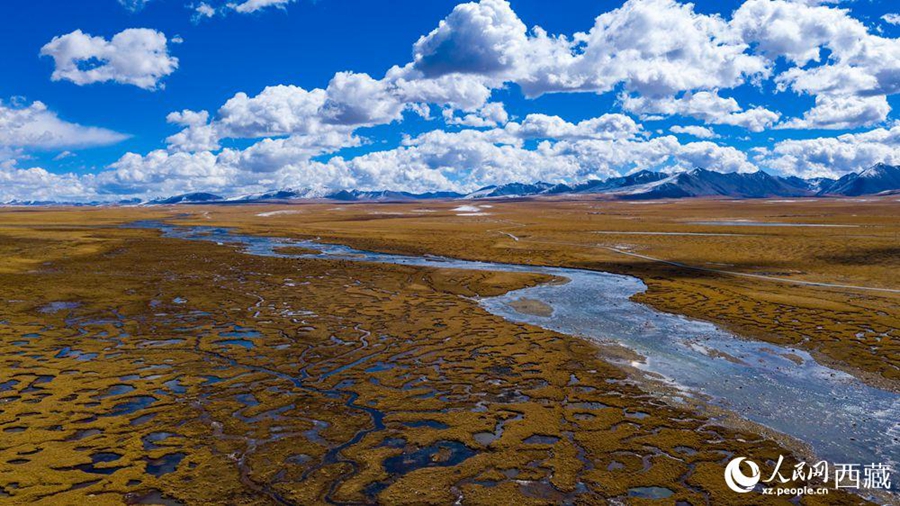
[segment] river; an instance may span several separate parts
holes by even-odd
[[[241,245],[247,254],[268,256],[336,259],[450,269],[541,273],[565,278],[569,282],[548,284],[509,292],[502,296],[478,299],[484,309],[514,322],[531,324],[560,333],[607,342],[614,341],[645,358],[630,365],[660,377],[684,396],[698,398],[808,444],[818,457],[832,463],[885,464],[895,471],[900,460],[900,395],[870,386],[848,374],[819,364],[805,351],[742,338],[709,323],[659,311],[630,299],[647,288],[639,278],[588,270],[470,261],[428,256],[420,257],[362,251],[341,245],[325,244],[313,241],[243,235],[221,227],[180,227],[154,222],[140,222],[131,226],[160,229],[166,237]],[[528,314],[514,308],[521,299],[536,301],[553,309]],[[320,253],[291,255],[275,251],[288,246],[315,250]]]

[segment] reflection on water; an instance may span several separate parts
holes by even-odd
[[[900,459],[900,395],[867,386],[850,375],[822,366],[804,351],[739,338],[711,324],[661,312],[629,299],[647,288],[638,278],[593,271],[458,260],[436,257],[418,257],[358,251],[345,246],[275,238],[240,235],[223,228],[205,227],[183,228],[142,221],[132,226],[161,229],[167,237],[240,245],[248,254],[283,257],[324,258],[442,268],[541,273],[567,278],[570,282],[527,288],[479,301],[486,310],[515,322],[527,323],[562,333],[592,339],[618,342],[646,358],[631,365],[663,377],[690,396],[700,396],[737,414],[809,443],[820,458],[835,462],[881,462],[895,468]],[[523,298],[539,301],[553,308],[549,316],[528,315],[514,310],[510,304]],[[318,253],[291,255],[277,249],[289,246],[312,249]],[[637,490],[638,496],[656,495],[663,491]],[[643,413],[630,413],[639,418]]]

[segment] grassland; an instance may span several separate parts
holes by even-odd
[[[267,214],[285,206],[255,209],[227,208],[192,210],[184,222],[233,226],[247,232],[275,235],[289,233],[352,245],[362,249],[415,254],[435,254],[468,259],[576,267],[635,275],[649,286],[639,300],[663,310],[712,321],[742,335],[811,351],[822,361],[883,387],[900,390],[900,203],[893,197],[874,199],[743,200],[703,200],[626,202],[585,200],[553,201],[490,202],[474,217],[455,210],[458,204],[341,205],[304,206],[294,214]],[[812,285],[806,283],[831,284],[835,287]]]
[[[139,218],[235,227],[251,233],[318,238],[375,250],[590,268],[634,274],[648,283],[643,302],[723,324],[749,336],[807,348],[871,381],[892,385],[898,380],[898,296],[895,292],[797,285],[792,280],[896,289],[897,203],[884,200],[875,202],[822,201],[797,203],[727,202],[636,204],[587,201],[490,203],[479,216],[458,216],[453,204],[345,205],[0,211],[0,502],[14,504],[317,504],[322,503],[465,504],[607,504],[754,504],[760,496],[735,494],[724,488],[722,465],[735,454],[766,462],[787,451],[776,441],[683,406],[673,406],[636,386],[591,343],[492,316],[466,297],[496,294],[549,280],[542,276],[442,270],[324,260],[253,257],[228,246],[160,238],[156,231],[118,227]],[[726,218],[859,226],[851,227],[763,227],[694,225],[687,222]],[[662,263],[627,253],[700,267],[790,280],[773,281]],[[803,503],[856,504],[861,499],[837,493]]]

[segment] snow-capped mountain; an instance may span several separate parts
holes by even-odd
[[[552,184],[543,182],[538,182],[531,184],[515,182],[497,186],[487,186],[468,194],[463,198],[470,199],[504,197],[518,197],[535,195],[547,192],[547,191],[556,187]]]
[[[788,184],[795,187],[805,189],[815,193],[819,192],[823,189],[833,184],[836,180],[834,179],[821,177],[815,178],[805,179],[795,176],[788,176],[790,177],[781,178]]]
[[[400,201],[423,200],[446,199],[456,199],[464,196],[463,194],[452,192],[430,192],[418,194],[399,191],[371,191],[349,190],[343,190],[324,196],[328,199],[344,201],[362,201],[379,202]]]
[[[859,173],[847,174],[831,184],[821,189],[817,194],[821,195],[837,195],[850,196],[871,195],[900,189],[900,167],[883,164],[878,164]]]
[[[685,172],[677,173],[662,179],[644,184],[621,187],[605,192],[626,199],[648,199],[717,196],[739,198],[789,197],[811,196],[813,194],[810,190],[792,185],[783,179],[759,171],[752,173],[722,173],[698,168]]]
[[[260,193],[250,194],[229,198],[228,200],[232,202],[250,203],[251,202],[284,201],[303,199],[321,198],[326,195],[327,191],[323,189],[303,188],[305,189],[285,189]]]
[[[162,199],[157,199],[147,202],[146,205],[163,205],[182,204],[218,202],[223,200],[223,197],[211,193],[201,192],[194,192],[170,197]]]
[[[643,170],[626,176],[610,178],[606,180],[591,180],[581,184],[572,187],[571,193],[579,193],[584,194],[608,192],[621,188],[653,183],[669,177],[665,173]]]
[[[900,167],[879,164],[860,172],[848,174],[837,180],[822,178],[776,177],[761,171],[750,173],[722,173],[698,168],[672,174],[643,170],[629,175],[601,180],[590,180],[574,185],[541,182],[531,183],[518,182],[488,186],[468,194],[446,191],[421,193],[387,190],[371,191],[351,189],[330,192],[324,189],[286,189],[228,197],[205,192],[195,192],[152,200],[144,204],[135,199],[116,202],[84,203],[37,201],[10,201],[0,205],[23,206],[82,205],[160,205],[218,203],[238,204],[287,202],[297,200],[322,199],[350,202],[394,202],[427,200],[481,199],[594,194],[621,199],[645,199],[711,197],[741,198],[888,195],[900,194]]]

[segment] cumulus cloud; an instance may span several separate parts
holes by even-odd
[[[79,85],[111,81],[123,84],[129,84],[151,91],[162,86],[160,81],[178,68],[178,59],[169,55],[166,36],[162,33],[151,29],[127,29],[117,34],[110,40],[97,36],[92,36],[79,30],[60,36],[55,37],[41,49],[41,55],[53,57],[55,68],[51,77],[53,81],[67,80]]]
[[[746,41],[757,45],[757,50],[772,60],[781,57],[793,65],[774,78],[779,90],[816,96],[816,106],[802,118],[787,122],[792,128],[854,128],[884,121],[891,110],[883,96],[900,92],[900,41],[872,34],[864,24],[850,15],[849,11],[824,5],[783,0],[748,0],[735,12],[732,23]]]
[[[557,116],[541,114],[530,114],[520,123],[509,123],[505,130],[512,135],[525,139],[559,139],[563,140],[584,139],[632,139],[642,130],[641,126],[628,116],[620,114],[606,114],[602,116],[585,120],[575,124],[568,122]]]
[[[713,130],[707,127],[692,125],[685,126],[675,125],[670,127],[670,131],[677,134],[684,134],[703,139],[711,139],[720,137]]]
[[[441,190],[470,191],[485,185],[519,181],[578,182],[586,179],[611,177],[637,168],[677,170],[701,167],[725,172],[755,170],[741,151],[707,142],[680,143],[673,135],[646,139],[641,128],[628,116],[608,114],[577,123],[571,123],[554,116],[530,115],[521,122],[510,122],[501,128],[483,129],[466,129],[456,132],[436,130],[405,140],[396,148],[377,151],[347,159],[337,155],[326,161],[316,160],[319,155],[362,142],[351,134],[334,132],[317,136],[296,135],[278,139],[263,139],[243,150],[225,148],[220,153],[156,150],[144,155],[129,152],[98,175],[75,178],[83,199],[99,198],[116,199],[126,195],[147,198],[191,191],[210,191],[224,194],[249,193],[284,187],[315,188],[323,191],[347,188],[420,191]],[[203,113],[183,112],[172,115],[171,121],[201,125],[208,119]],[[538,142],[535,149],[526,148],[526,142]]]
[[[361,126],[369,126],[388,123],[400,119],[406,104],[397,97],[389,82],[382,80],[376,80],[366,74],[347,72],[339,72],[331,80],[326,90],[326,100],[322,109],[323,118],[326,123],[338,125]]]
[[[834,96],[822,95],[816,97],[816,103],[814,108],[804,113],[803,118],[795,118],[781,124],[778,128],[823,129],[851,129],[863,126],[869,126],[884,121],[891,109],[885,96],[881,95],[867,96]]]
[[[144,156],[133,153],[127,153],[110,166],[110,170],[100,173],[96,178],[96,191],[100,194],[125,195],[143,195],[156,193],[163,194],[170,191],[177,193],[206,190],[214,190],[226,187],[237,182],[236,169],[225,164],[217,164],[217,155],[209,152],[191,153],[182,152],[171,154],[163,150],[155,150]]]
[[[438,27],[418,40],[413,47],[415,69],[427,76],[437,76],[453,73],[496,74],[513,71],[522,64],[521,58],[525,55],[527,42],[526,28],[506,0],[483,0],[478,3],[466,3],[456,6],[448,17],[440,22]]]
[[[792,128],[853,128],[884,120],[890,110],[879,100],[858,98],[895,94],[900,86],[900,42],[870,33],[867,27],[844,10],[820,1],[748,0],[728,19],[696,12],[691,4],[668,0],[629,0],[621,7],[598,16],[589,31],[552,36],[538,26],[528,30],[505,0],[484,0],[478,3],[461,4],[435,29],[414,45],[414,63],[405,69],[431,78],[455,73],[480,76],[491,87],[495,81],[518,83],[528,97],[547,93],[582,91],[605,93],[621,86],[629,100],[650,103],[643,107],[647,115],[665,114],[666,108],[679,115],[690,111],[690,105],[676,106],[671,103],[705,95],[716,98],[719,90],[751,85],[773,77],[779,90],[814,96],[820,103],[802,119],[787,120]],[[684,114],[718,124],[734,125],[758,132],[775,125],[781,114],[761,107],[743,110],[733,100],[712,111]],[[790,66],[775,74],[776,61],[783,59]]]
[[[835,137],[824,137],[809,139],[780,141],[771,150],[762,150],[757,156],[757,162],[774,168],[786,174],[808,177],[838,177],[847,173],[862,170],[877,163],[900,164],[900,124],[887,128],[880,128],[856,134],[846,134]]]
[[[575,35],[572,40],[585,48],[565,70],[570,79],[576,76],[575,82],[583,81],[581,88],[604,92],[621,82],[628,90],[650,96],[666,96],[685,90],[727,88],[743,84],[747,78],[769,73],[764,59],[747,53],[748,45],[733,32],[726,21],[718,17],[695,13],[692,4],[684,4],[671,0],[630,0],[620,8],[600,15],[589,33]]]
[[[655,96],[671,94],[686,90],[738,86],[751,76],[767,75],[768,68],[764,59],[746,52],[749,46],[719,17],[696,13],[691,4],[682,4],[673,0],[630,0],[620,8],[601,15],[588,32],[554,36],[539,27],[528,31],[506,0],[483,0],[478,3],[459,4],[438,27],[415,44],[413,68],[426,76],[438,76],[453,73],[475,74],[518,83],[527,95],[534,96],[553,92],[586,91],[605,93],[620,84],[637,93]]]
[[[382,125],[401,120],[405,110],[427,115],[429,103],[453,110],[449,124],[492,126],[505,122],[508,117],[501,104],[487,104],[492,90],[483,84],[459,75],[444,76],[436,78],[412,78],[404,71],[394,69],[382,79],[375,79],[364,73],[338,72],[325,88],[306,89],[295,86],[271,86],[252,97],[242,92],[236,94],[222,105],[209,123],[197,121],[198,115],[193,122],[169,121],[186,127],[184,131],[169,138],[170,148],[195,150],[214,145],[224,138],[255,138],[304,135],[317,136],[351,132],[360,128]],[[191,111],[176,114],[182,115]]]
[[[316,160],[320,155],[362,143],[361,139],[349,133],[331,132],[314,136],[295,135],[277,139],[263,139],[243,150],[224,149],[219,153],[156,150],[146,155],[129,153],[112,165],[112,169],[97,176],[98,191],[113,194],[140,195],[144,197],[188,191],[208,191],[233,194],[237,188],[246,193],[284,187],[316,188],[334,190],[347,188],[419,191],[444,190],[470,191],[485,185],[519,181],[576,182],[591,178],[606,178],[635,168],[686,169],[698,166],[719,171],[750,171],[756,169],[741,151],[707,142],[680,143],[673,135],[646,139],[640,126],[626,115],[608,114],[573,124],[555,116],[530,115],[520,122],[509,122],[503,127],[484,129],[464,129],[457,132],[434,130],[405,140],[396,148],[372,152],[351,158],[334,156],[327,161]],[[204,123],[206,116],[180,113],[171,120]],[[539,142],[534,150],[525,146],[531,141]]]
[[[66,201],[70,202],[88,200],[95,195],[92,185],[92,176],[87,176],[80,177],[72,174],[53,174],[42,168],[34,168],[22,169],[11,166],[0,164],[0,202],[21,201]]]
[[[188,110],[170,113],[166,118],[169,123],[185,127],[183,130],[167,138],[167,144],[170,150],[175,152],[182,151],[214,151],[219,149],[219,137],[214,127],[209,124],[209,113],[205,111],[196,112]]]
[[[128,136],[106,129],[81,125],[62,120],[43,103],[36,101],[27,106],[18,104],[5,104],[0,100],[0,148],[49,150],[65,148],[80,148],[113,144],[124,140]]]
[[[294,86],[273,86],[265,88],[258,96],[250,97],[245,93],[239,93],[227,101],[219,110],[217,124],[224,137],[239,137],[248,138],[307,133],[314,133],[323,128],[320,112],[327,98],[325,90],[315,89],[310,91]]]
[[[280,85],[235,94],[216,110],[172,112],[166,120],[182,129],[168,137],[166,148],[145,154],[129,153],[98,175],[77,179],[84,189],[103,195],[154,195],[203,190],[229,194],[289,187],[392,189],[416,191],[443,189],[469,190],[482,185],[518,181],[572,182],[645,168],[671,171],[698,167],[725,172],[749,172],[761,166],[793,174],[840,174],[879,161],[896,162],[894,127],[833,138],[782,141],[750,158],[740,150],[708,141],[718,137],[711,125],[733,126],[757,133],[770,129],[846,129],[884,125],[891,112],[887,97],[900,91],[900,51],[897,40],[876,35],[844,9],[822,0],[747,0],[729,17],[700,13],[689,3],[673,0],[630,0],[586,23],[584,32],[552,34],[537,26],[528,28],[505,0],[484,0],[458,4],[443,21],[413,44],[411,61],[393,66],[381,76],[348,71],[339,72],[318,88]],[[53,79],[67,79],[79,84],[113,80],[154,90],[178,65],[167,53],[165,35],[146,29],[129,44],[116,42],[127,30],[109,40],[76,32],[55,39],[42,50],[57,61]],[[498,97],[512,83],[529,99],[551,93],[618,93],[617,106],[624,114],[613,112],[575,123],[546,113],[512,118]],[[342,150],[368,143],[365,129],[402,121],[411,114],[454,127],[405,138],[398,146],[350,158]],[[784,100],[807,95],[816,105],[796,117],[786,118],[771,108],[738,102],[733,96],[752,86],[759,93],[783,94]],[[227,3],[208,0],[191,5],[196,19],[286,6],[289,0],[250,0]],[[651,134],[628,113],[644,120],[678,117],[696,119],[703,125],[674,125],[670,132],[695,138],[691,143],[673,135]],[[249,147],[232,149],[230,139],[253,140]],[[148,57],[119,60],[128,51]]]
[[[318,136],[296,136],[280,139],[265,139],[242,151],[226,150],[220,156],[220,160],[225,164],[236,167],[245,172],[262,173],[274,173],[286,167],[295,166],[309,161],[313,158],[322,154],[331,153],[343,148],[362,145],[362,139],[350,134],[333,132]]]
[[[490,102],[474,112],[466,114],[460,115],[453,108],[447,108],[443,110],[442,114],[446,123],[450,125],[466,126],[475,128],[488,127],[494,127],[506,124],[510,117],[501,102]]]
[[[699,119],[711,124],[739,126],[753,132],[761,132],[775,124],[780,119],[780,113],[761,107],[744,110],[734,98],[720,97],[716,91],[700,91],[695,93],[690,92],[677,96],[654,98],[624,94],[620,96],[620,101],[623,108],[642,117],[655,116],[672,116],[676,115]]]

